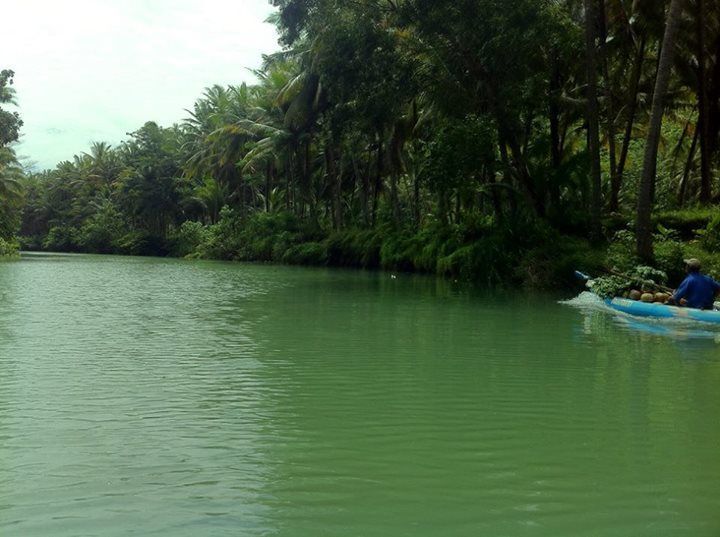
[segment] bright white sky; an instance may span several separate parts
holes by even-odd
[[[262,53],[271,53],[279,49],[275,27],[264,22],[273,9],[266,0],[1,0],[0,11],[3,27],[0,37],[0,69],[9,68],[15,71],[15,85],[21,116],[25,123],[22,140],[16,152],[37,163],[37,168],[53,167],[59,162],[87,150],[92,141],[105,141],[115,144],[149,120],[167,126],[182,119],[205,88],[214,84],[228,85],[255,81],[248,69],[260,67]]]

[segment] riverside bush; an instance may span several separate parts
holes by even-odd
[[[418,270],[430,273],[440,273],[439,261],[444,258],[450,255],[457,250],[464,244],[461,235],[469,236],[471,232],[462,233],[458,228],[435,223],[426,227],[419,232],[417,237],[418,247],[414,261]],[[476,237],[480,237],[479,233]]]
[[[328,256],[326,243],[318,242],[310,242],[290,247],[278,261],[288,264],[292,264],[312,266],[319,266],[326,265]]]
[[[334,266],[373,269],[379,268],[381,262],[382,232],[373,230],[347,230],[339,232],[334,232],[326,239],[327,259],[328,264]]]
[[[79,251],[105,254],[124,253],[119,244],[120,239],[129,232],[121,214],[114,206],[108,204],[89,217],[74,236]]]
[[[208,259],[231,260],[238,258],[238,253],[241,247],[239,235],[242,228],[242,224],[238,215],[231,208],[225,207],[220,211],[220,217],[217,223],[207,227],[206,232],[203,236],[203,241],[198,247],[196,251],[197,256]]]
[[[490,217],[465,218],[454,225],[433,221],[416,231],[410,228],[395,229],[386,223],[373,230],[353,229],[332,232],[326,236],[318,227],[301,223],[295,215],[288,213],[258,213],[245,217],[225,207],[221,212],[217,223],[209,226],[196,222],[185,222],[170,238],[168,244],[172,255],[216,259],[271,262],[318,266],[332,266],[430,273],[492,285],[506,284],[511,285],[523,284],[532,287],[545,287],[549,285],[568,285],[575,269],[592,271],[601,265],[602,252],[591,248],[585,239],[564,237],[544,222],[533,219],[520,219],[500,225]],[[117,244],[125,251],[138,251],[138,245],[121,241]]]
[[[19,254],[19,244],[17,241],[10,239],[4,239],[0,236],[0,258],[8,258],[17,257]]]
[[[42,245],[43,249],[49,251],[75,252],[79,251],[79,229],[69,226],[53,226],[49,231]]]
[[[20,236],[17,238],[19,245],[20,249],[28,251],[39,251],[43,249],[43,235],[27,235],[25,236]]]
[[[606,257],[607,267],[620,271],[628,271],[641,263],[635,252],[635,243],[636,241],[634,233],[628,230],[621,230],[616,233],[611,242],[608,248]]]
[[[239,247],[237,253],[237,259],[251,261],[274,261],[274,255],[282,256],[284,252],[275,248],[275,243],[280,239],[287,247],[296,242],[293,237],[299,234],[299,229],[297,218],[289,213],[283,212],[276,214],[259,213],[241,222],[241,228],[239,232]]]
[[[683,280],[686,254],[684,246],[680,241],[674,240],[662,240],[655,242],[654,246],[655,258],[655,264],[658,269],[668,274],[672,281]]]
[[[406,272],[411,272],[417,270],[415,260],[419,255],[421,248],[417,236],[401,232],[396,232],[388,235],[382,242],[380,252],[381,268],[388,270],[394,270]]]
[[[712,221],[720,217],[717,209],[693,208],[680,210],[661,212],[656,214],[653,218],[654,223],[670,230],[678,231],[678,236],[684,240],[690,240],[695,237],[697,231],[707,228]]]
[[[208,229],[201,222],[191,221],[186,221],[180,227],[171,237],[169,250],[172,255],[176,257],[184,257],[194,255],[202,244],[206,242],[208,234]]]
[[[540,245],[530,250],[521,257],[521,261],[515,271],[517,281],[530,288],[541,288],[572,287],[576,282],[575,271],[579,270],[591,274],[598,274],[602,272],[606,254],[605,250],[601,248],[593,248],[588,241],[582,239],[564,236],[558,236],[556,243]]]

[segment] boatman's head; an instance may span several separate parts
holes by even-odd
[[[686,269],[688,273],[698,272],[700,271],[702,266],[701,262],[698,259],[694,258],[690,258],[692,259],[685,259]]]

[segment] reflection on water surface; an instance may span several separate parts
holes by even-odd
[[[720,360],[715,339],[639,330],[637,325],[600,311],[577,310],[545,296],[491,294],[432,279],[369,273],[166,260],[79,256],[35,256],[0,266],[0,530],[3,536],[240,535],[495,536],[715,536],[720,534]]]

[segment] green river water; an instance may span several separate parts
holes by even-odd
[[[720,533],[720,331],[660,325],[637,325],[601,310],[587,298],[561,305],[560,297],[490,294],[436,279],[385,274],[187,261],[86,256],[28,255],[20,261],[0,264],[0,533],[3,537],[66,536],[494,536],[668,536],[717,537]]]

